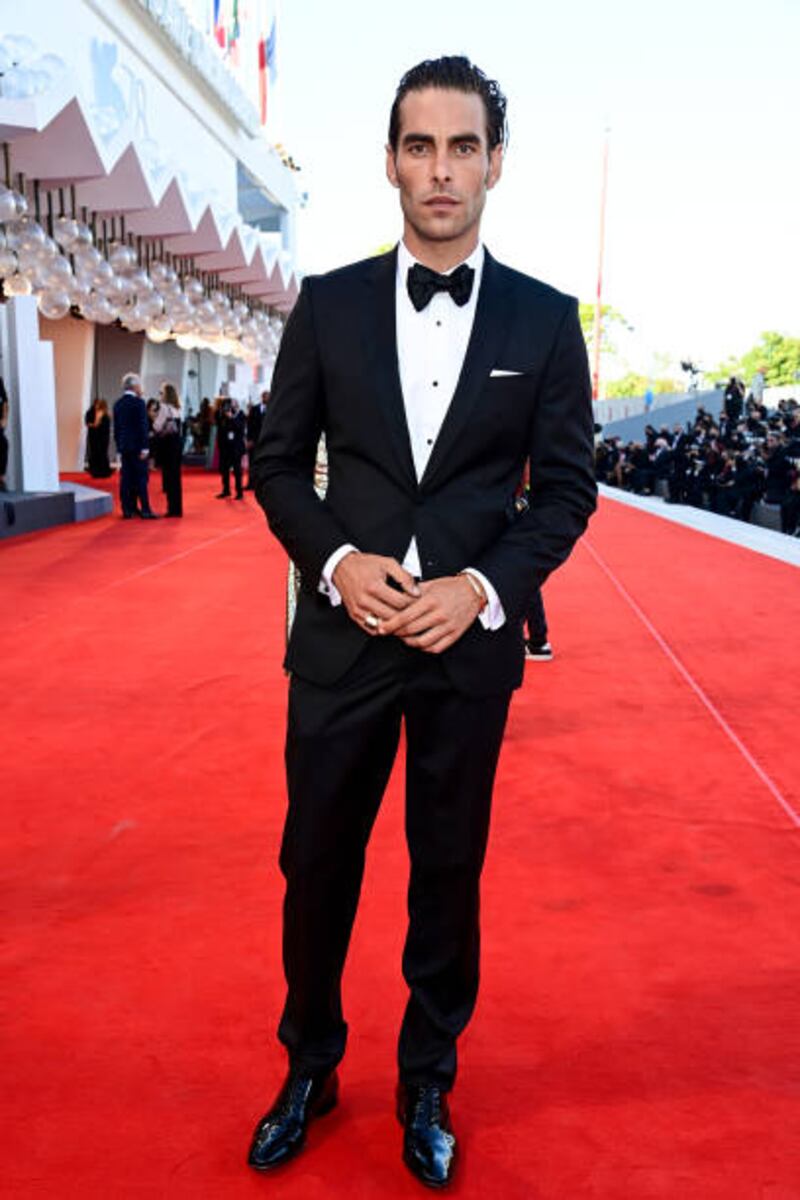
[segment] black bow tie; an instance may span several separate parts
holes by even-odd
[[[450,274],[439,274],[418,263],[408,269],[407,284],[408,293],[415,310],[419,312],[426,307],[436,292],[441,291],[449,292],[454,303],[459,306],[465,305],[470,299],[475,271],[464,263]]]

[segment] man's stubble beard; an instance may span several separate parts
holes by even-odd
[[[474,231],[478,234],[486,198],[484,194],[476,211],[471,215],[470,219],[449,229],[436,230],[434,219],[429,226],[424,226],[416,219],[413,205],[407,204],[401,192],[401,206],[405,220],[414,232],[421,242],[440,244],[459,240]]]

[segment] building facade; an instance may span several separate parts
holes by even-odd
[[[244,400],[268,385],[285,318],[299,291],[294,269],[295,216],[298,199],[295,173],[269,140],[265,118],[267,37],[275,38],[275,14],[266,3],[252,5],[251,26],[221,28],[218,5],[197,0],[38,0],[28,5],[0,0],[0,369],[9,399],[7,488],[23,493],[59,491],[59,474],[82,469],[84,448],[83,414],[96,395],[114,402],[124,370],[138,371],[150,396],[165,379],[175,385],[187,411],[196,411],[202,398],[226,390]],[[261,55],[251,75],[242,70],[241,49]]]

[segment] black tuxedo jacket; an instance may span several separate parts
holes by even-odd
[[[469,565],[483,572],[496,588],[507,622],[498,632],[484,631],[478,620],[440,658],[455,688],[477,695],[498,693],[520,686],[524,661],[522,625],[532,591],[567,557],[596,505],[592,418],[587,358],[575,300],[486,256],[472,332],[457,388],[422,479],[416,479],[398,370],[395,312],[396,251],[305,280],[285,330],[254,462],[255,489],[270,526],[300,569],[303,587],[284,665],[295,674],[323,686],[333,686],[355,663],[370,637],[318,590],[321,571],[332,552],[348,541],[362,551],[402,558],[415,535],[425,579],[455,574]],[[319,500],[311,483],[319,433],[326,434],[329,482],[325,501]],[[528,458],[531,465],[530,507],[520,515],[514,501]],[[516,373],[491,377],[493,369]]]
[[[113,418],[114,438],[119,454],[137,454],[148,448],[150,431],[145,402],[141,397],[131,392],[125,392],[113,405]]]

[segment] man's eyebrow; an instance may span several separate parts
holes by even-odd
[[[409,132],[403,135],[402,140],[403,145],[415,143],[420,143],[432,145],[436,142],[432,134]],[[479,135],[472,131],[457,134],[448,138],[448,144],[452,145],[456,144],[467,143],[481,145],[481,139]]]
[[[421,143],[432,144],[434,143],[434,139],[432,135],[422,133],[410,132],[403,135],[402,141],[404,145],[412,143]]]

